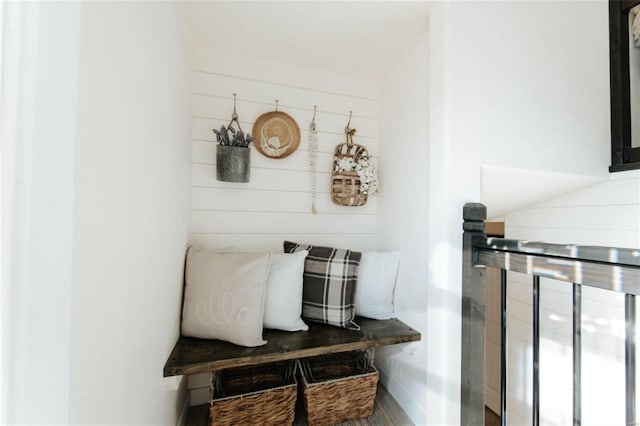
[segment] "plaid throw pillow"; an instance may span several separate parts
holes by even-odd
[[[361,253],[347,250],[318,246],[314,246],[284,241],[284,252],[289,253],[305,250],[309,251],[305,264],[303,278],[303,295],[302,316],[312,321],[320,322],[349,329],[359,330],[359,326],[353,321],[355,314],[354,296]]]

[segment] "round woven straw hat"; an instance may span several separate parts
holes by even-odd
[[[255,121],[252,131],[254,138],[254,145],[260,153],[270,158],[285,158],[296,150],[300,143],[300,131],[299,127],[293,118],[284,112],[276,111],[261,114]]]

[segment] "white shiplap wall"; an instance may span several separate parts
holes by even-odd
[[[640,247],[640,171],[613,174],[603,183],[506,215],[506,237],[555,243],[570,243],[635,248]],[[582,425],[624,424],[624,301],[622,295],[597,289],[583,288],[582,409]],[[541,423],[552,425],[572,424],[572,413],[572,307],[571,284],[542,279],[541,284]],[[531,390],[532,358],[531,351],[531,276],[510,273],[508,291],[508,400],[509,424],[531,424]]]
[[[214,248],[265,249],[281,251],[284,239],[361,250],[374,250],[376,246],[376,197],[371,197],[364,207],[335,206],[330,200],[329,185],[334,147],[345,140],[344,131],[349,111],[353,111],[351,126],[357,128],[356,143],[364,144],[377,162],[378,112],[377,92],[368,83],[298,68],[294,66],[249,61],[245,58],[215,62],[216,56],[197,51],[194,60],[192,106],[192,185],[190,241],[201,245]],[[233,108],[233,93],[237,93],[237,110],[242,129],[251,133],[253,123],[258,116],[275,108],[275,99],[279,100],[278,110],[288,113],[295,119],[301,129],[301,142],[297,151],[283,159],[269,159],[251,147],[251,175],[249,183],[229,183],[216,181],[216,142],[212,129],[228,124]],[[315,104],[318,108],[316,119],[318,135],[316,215],[311,213],[311,174],[309,170],[308,131]],[[208,375],[192,375],[188,380],[192,406],[208,401]]]
[[[193,71],[192,202],[191,225],[191,240],[206,246],[220,248],[233,247],[257,249],[281,249],[283,239],[335,245],[357,249],[375,248],[376,238],[376,197],[371,197],[368,203],[361,207],[345,207],[332,204],[329,195],[329,182],[334,145],[343,142],[348,111],[353,110],[352,126],[358,129],[356,142],[365,145],[374,157],[377,153],[377,102],[373,99],[367,99],[315,89],[310,82],[309,87],[294,87],[282,82],[272,81],[259,81],[245,75],[226,75],[208,69]],[[215,179],[215,136],[211,130],[228,124],[233,107],[232,93],[238,93],[237,109],[243,130],[250,132],[254,121],[259,115],[274,109],[275,99],[279,99],[279,110],[289,113],[301,128],[301,143],[299,149],[287,158],[275,160],[265,157],[252,148],[251,157],[251,181],[243,184],[220,182]],[[317,184],[316,214],[311,214],[311,177],[308,160],[308,128],[312,117],[313,105],[318,105],[317,122],[319,134],[316,180]]]

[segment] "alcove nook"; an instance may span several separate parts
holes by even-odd
[[[280,250],[283,238],[365,250],[399,250],[402,257],[396,297],[397,317],[422,333],[422,341],[376,352],[383,383],[416,424],[440,425],[460,423],[461,337],[461,207],[467,202],[484,202],[492,219],[505,219],[505,237],[628,247],[638,247],[638,170],[608,176],[610,145],[608,3],[603,2],[452,2],[416,2],[3,2],[2,10],[10,37],[3,39],[3,112],[15,126],[2,126],[3,168],[2,229],[3,233],[0,342],[2,396],[0,419],[9,424],[178,424],[188,405],[202,398],[202,378],[162,378],[163,367],[179,335],[185,249],[191,241],[212,247]],[[253,151],[250,183],[221,184],[215,180],[215,138],[211,130],[229,122],[235,92],[238,96],[237,111],[244,130],[262,113],[278,108],[292,115],[302,130],[300,149],[285,159],[270,160]],[[366,146],[379,165],[381,193],[359,208],[334,206],[329,200],[327,179],[332,148],[342,141],[349,111],[358,142]],[[318,108],[317,214],[311,214],[311,184],[307,160],[308,127],[316,104]],[[511,418],[529,424],[527,382],[523,375],[513,375]],[[522,335],[513,359],[516,371],[527,372],[526,335]],[[583,404],[594,410],[604,405],[602,424],[611,423],[611,404]],[[594,402],[606,378],[599,377],[588,389]],[[560,412],[569,405],[554,397]]]
[[[428,3],[345,3],[341,4],[303,3],[212,3],[188,3],[186,13],[192,72],[192,176],[190,240],[205,247],[282,250],[283,240],[369,251],[400,250],[401,264],[396,291],[396,310],[400,319],[418,330],[426,328],[426,230],[429,132]],[[237,111],[243,130],[250,131],[257,116],[277,108],[293,117],[301,130],[301,146],[285,159],[269,159],[252,148],[251,181],[245,184],[218,182],[215,177],[215,136],[211,130],[227,124],[233,108],[233,93],[237,93]],[[345,142],[344,129],[352,110],[351,126],[357,130],[353,142],[364,145],[377,163],[381,188],[380,195],[370,197],[363,207],[347,207],[333,204],[330,197],[330,178],[335,145]],[[384,385],[417,424],[423,423],[426,375],[424,341],[377,350],[376,359]],[[316,105],[317,111],[318,149],[316,171],[316,213],[311,213],[312,187],[309,159],[309,128]],[[189,389],[192,405],[204,403],[209,397],[207,374],[190,376]]]

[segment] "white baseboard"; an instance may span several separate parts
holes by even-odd
[[[179,417],[176,426],[186,426],[186,423],[190,406],[190,396],[188,391],[184,393],[183,397],[183,401]]]
[[[493,389],[489,387],[485,387],[485,405],[495,413],[500,413],[500,392]]]
[[[389,375],[382,369],[378,368],[381,383],[384,385],[387,390],[405,412],[411,419],[415,425],[426,425],[426,413],[424,405],[417,404],[411,396],[407,393],[403,387],[397,380],[391,379]]]
[[[193,389],[189,390],[189,397],[191,406],[195,406],[207,403],[210,401],[210,387],[202,388]]]

